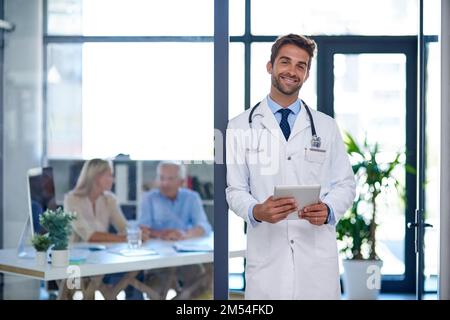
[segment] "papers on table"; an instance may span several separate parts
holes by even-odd
[[[120,255],[128,257],[134,257],[141,256],[154,255],[159,254],[154,250],[146,248],[133,249],[125,248],[118,248],[116,249],[112,249],[108,251],[111,253],[120,254]]]
[[[213,239],[212,237],[210,238],[201,239],[187,240],[179,241],[175,243],[173,245],[176,251],[181,252],[188,252],[209,251],[213,251]]]

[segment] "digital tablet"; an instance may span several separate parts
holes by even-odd
[[[320,199],[320,185],[310,185],[306,186],[292,185],[285,185],[281,186],[274,186],[274,199],[288,197],[292,197],[296,199],[298,206],[299,210],[309,205],[319,203]],[[286,219],[293,220],[298,219],[298,212],[294,211],[288,215]]]

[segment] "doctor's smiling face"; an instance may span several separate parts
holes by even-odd
[[[269,74],[271,74],[271,97],[280,104],[277,98],[292,98],[293,100],[297,99],[300,89],[309,76],[309,69],[310,57],[307,51],[293,44],[286,44],[279,48],[278,53],[273,62],[269,61],[266,66]]]

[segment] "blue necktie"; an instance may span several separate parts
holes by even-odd
[[[277,112],[281,113],[282,117],[280,123],[280,127],[286,140],[287,141],[291,132],[291,130],[288,121],[288,117],[291,112],[291,110],[289,109],[281,109],[277,111]]]

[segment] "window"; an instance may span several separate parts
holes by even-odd
[[[83,79],[82,92],[83,138],[82,142],[84,158],[113,156],[119,153],[130,154],[133,159],[146,159],[151,160],[168,159],[212,160],[213,156],[212,144],[213,122],[213,43],[88,43],[83,46]]]
[[[213,1],[195,0],[196,6],[189,2],[177,0],[152,2],[141,0],[124,1],[116,0],[103,1],[49,0],[47,4],[47,69],[47,125],[46,146],[48,158],[76,158],[113,157],[119,154],[126,154],[136,160],[176,159],[181,160],[213,160],[213,41],[212,37],[205,37],[213,34]],[[168,40],[167,36],[176,36]]]
[[[230,43],[229,50],[229,117],[230,119],[238,115],[245,110],[244,105],[245,102],[244,97],[245,84],[244,83],[244,66],[245,62],[244,57],[244,46],[240,43]]]
[[[190,1],[178,0],[159,0],[155,1],[139,0],[48,0],[47,8],[48,12],[47,21],[47,31],[49,35],[73,35],[96,36],[213,36],[213,1],[205,0],[194,0]]]
[[[82,131],[83,127],[82,118],[82,45],[69,43],[67,44],[47,44],[47,72],[46,91],[47,99],[46,103],[47,125],[47,157],[54,158],[66,157],[71,158],[82,156]]]
[[[297,33],[315,35],[412,35],[417,33],[417,0],[391,0],[375,1],[343,0],[337,1],[331,0],[303,1],[280,0],[275,3],[269,0],[252,0],[252,33],[256,35],[279,35],[289,33]]]

